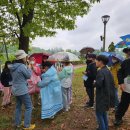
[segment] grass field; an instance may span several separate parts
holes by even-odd
[[[86,94],[85,89],[83,85],[82,77],[82,73],[85,69],[85,67],[74,70],[76,71],[75,72],[75,73],[73,81],[73,103],[72,103],[70,111],[65,113],[62,111],[56,115],[56,117],[52,120],[44,120],[44,121],[40,119],[41,111],[41,110],[40,106],[37,106],[33,112],[32,118],[32,122],[36,124],[36,126],[35,130],[96,130],[97,125],[96,122],[94,109],[85,109],[83,106],[87,99],[86,98]],[[15,130],[13,126],[14,112],[14,106],[16,105],[13,105],[5,110],[0,110],[0,130]],[[113,115],[115,114],[109,113],[110,117],[110,130],[130,130],[130,125],[128,121],[126,119],[127,125],[124,126],[120,128],[114,128],[112,125]],[[128,119],[130,117],[129,115]],[[20,129],[18,130],[23,130],[21,129]]]

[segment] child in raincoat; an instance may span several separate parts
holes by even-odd
[[[42,69],[43,73],[41,77],[42,79],[43,80],[39,82],[38,85],[41,89],[40,91],[41,97],[41,103],[42,107],[41,114],[41,118],[44,119],[50,118],[53,119],[57,112],[58,112],[63,108],[62,99],[61,83],[60,82],[58,78],[57,72],[54,66],[49,62],[44,62],[46,63],[42,64]]]
[[[65,111],[69,111],[70,107],[70,89],[72,85],[72,81],[73,69],[72,65],[70,63],[69,57],[65,57],[63,61],[64,66],[61,72],[59,72],[58,76],[59,74],[59,77],[60,81],[61,79],[62,92],[63,102],[63,106]]]

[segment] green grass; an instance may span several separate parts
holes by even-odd
[[[86,70],[86,67],[82,67],[82,68],[75,69],[74,73],[76,74],[80,74]]]
[[[8,116],[2,115],[0,117],[0,129],[7,128],[9,127],[10,123],[10,118]]]

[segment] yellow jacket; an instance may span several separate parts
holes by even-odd
[[[122,64],[118,63],[114,65],[110,68],[110,70],[114,78],[115,87],[117,88],[118,86],[118,79],[117,75],[119,70],[121,66],[121,65]]]

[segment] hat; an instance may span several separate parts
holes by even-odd
[[[130,52],[130,47],[126,47],[128,48],[124,48],[123,51],[125,53],[126,53]]]
[[[96,59],[96,55],[94,54],[90,54],[86,57],[89,58],[91,58]]]
[[[27,55],[24,50],[18,50],[15,54],[16,59],[19,60],[24,58],[28,56]]]

